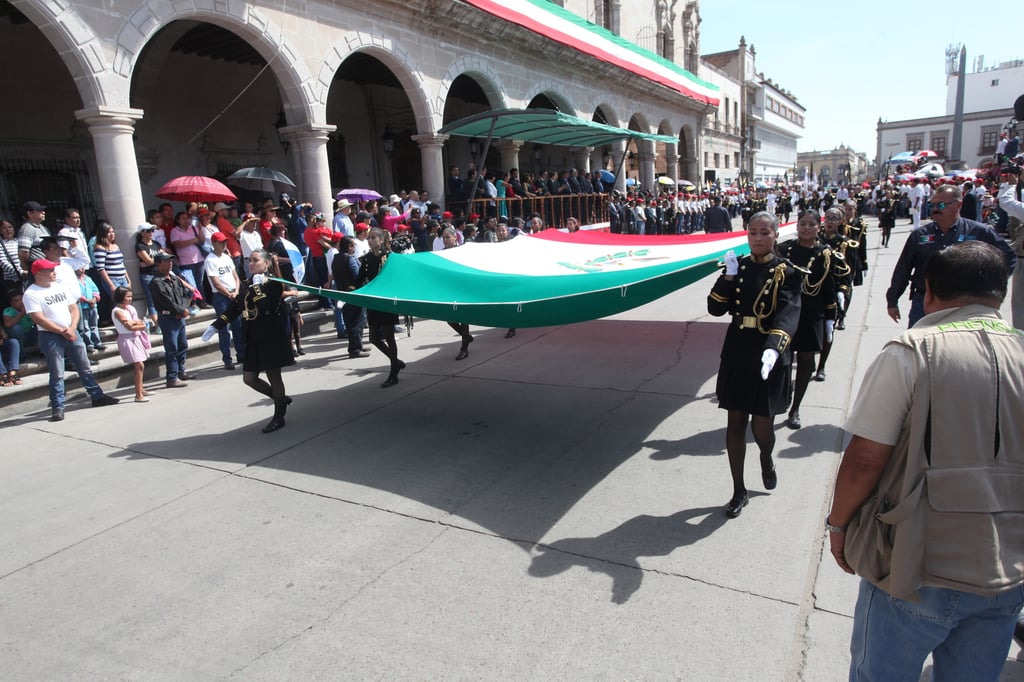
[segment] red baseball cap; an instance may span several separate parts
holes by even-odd
[[[37,259],[31,263],[31,273],[34,275],[43,270],[54,270],[58,265],[57,263],[44,259]]]

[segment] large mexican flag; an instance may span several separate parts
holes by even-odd
[[[580,231],[572,234],[548,230],[534,236],[523,235],[503,243],[468,243],[460,247],[437,252],[390,255],[383,271],[375,280],[357,291],[343,292],[298,285],[300,289],[324,297],[382,311],[483,326],[523,328],[566,324],[605,317],[640,306],[699,280],[716,270],[724,253],[732,248],[739,256],[749,251],[745,232],[675,237],[650,237]]]

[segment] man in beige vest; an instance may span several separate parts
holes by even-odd
[[[826,519],[832,554],[842,570],[862,576],[851,641],[851,680],[918,680],[925,657],[932,653],[936,680],[998,680],[1024,599],[1024,419],[1024,334],[1003,321],[998,310],[1006,294],[1009,269],[1000,251],[982,241],[968,241],[935,253],[928,262],[925,275],[924,317],[912,328],[888,343],[870,367],[844,428],[853,436],[839,468],[831,513]]]

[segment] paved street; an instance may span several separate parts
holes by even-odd
[[[770,495],[762,491],[756,454],[747,462],[751,503],[737,520],[727,520],[721,509],[732,493],[724,447],[725,416],[712,395],[725,323],[705,313],[710,279],[618,317],[558,328],[522,329],[510,340],[503,329],[474,328],[470,359],[454,362],[459,340],[444,323],[418,319],[410,337],[399,336],[400,355],[409,365],[394,389],[379,388],[387,372],[380,355],[350,361],[332,332],[308,339],[302,362],[284,374],[293,403],[283,431],[260,434],[273,408],[219,365],[202,368],[186,390],[166,390],[156,381],[150,404],[131,403],[130,379],[113,393],[129,401],[103,410],[87,409],[80,388],[63,424],[36,412],[3,422],[4,453],[0,461],[0,512],[5,520],[0,561],[0,665],[7,680],[128,679],[157,680],[455,679],[518,680],[843,680],[857,580],[839,571],[823,548],[823,522],[844,436],[839,427],[868,363],[899,328],[885,314],[884,292],[908,227],[902,219],[889,249],[879,249],[872,219],[868,281],[855,294],[846,331],[838,332],[826,383],[812,383],[802,409],[803,429],[777,428],[779,485]],[[1024,680],[1014,644],[1003,680]]]

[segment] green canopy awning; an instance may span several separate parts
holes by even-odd
[[[672,144],[677,142],[677,138],[619,128],[587,120],[550,109],[506,109],[481,113],[458,120],[443,127],[439,132],[443,134],[501,140],[515,140],[540,144],[582,147],[600,147],[623,139],[643,139]]]

